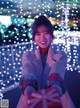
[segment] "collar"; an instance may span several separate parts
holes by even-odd
[[[48,52],[49,48],[40,48],[40,52],[44,53]]]

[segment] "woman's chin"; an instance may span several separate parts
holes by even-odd
[[[49,48],[46,46],[40,46],[40,48],[44,48],[42,49]]]

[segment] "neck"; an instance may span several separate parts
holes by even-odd
[[[47,48],[40,48],[40,50],[42,53],[47,52],[48,52],[49,47]]]

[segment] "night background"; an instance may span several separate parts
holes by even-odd
[[[32,36],[31,31],[32,23],[33,23],[35,18],[36,18],[40,15],[45,15],[51,22],[52,23],[55,37],[55,39],[52,44],[52,47],[55,43],[56,45],[57,50],[64,50],[67,54],[68,59],[67,60],[67,64],[64,81],[65,81],[67,88],[67,89],[76,108],[80,108],[80,0],[0,0],[0,99],[9,99],[9,108],[16,108],[18,102],[21,95],[20,85],[19,85],[21,77],[22,61],[21,57],[23,52],[26,51],[32,50],[35,46],[35,45],[32,41]]]

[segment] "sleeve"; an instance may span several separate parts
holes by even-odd
[[[58,86],[59,91],[60,95],[64,94],[66,91],[66,87],[64,81],[60,76],[58,73],[53,73],[49,75],[48,80],[48,87],[52,87],[54,85]]]
[[[67,56],[65,52],[63,51],[61,52],[62,56],[60,59],[61,60],[56,61],[55,58],[53,59],[55,63],[54,64],[51,69],[50,73],[55,73],[59,74],[62,79],[64,79],[65,71],[66,71],[67,61]]]
[[[33,89],[37,90],[37,79],[35,75],[35,69],[33,64],[30,60],[28,54],[24,53],[22,56],[22,72],[21,85],[21,89],[24,94],[25,89],[28,94],[30,92],[31,94],[31,89],[33,92]]]
[[[58,85],[61,89],[62,93],[60,94],[64,94],[66,91],[66,87],[64,81],[64,77],[67,63],[67,54],[66,56],[65,52],[61,52],[62,56],[61,56],[60,60],[56,61],[55,57],[53,60],[54,60],[54,64],[51,69],[48,79],[49,83],[49,86],[52,86],[54,84]]]

